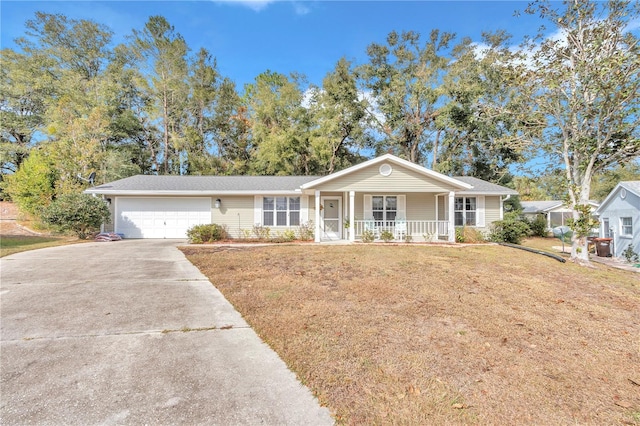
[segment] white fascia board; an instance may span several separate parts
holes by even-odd
[[[562,202],[559,203],[554,205],[541,210],[544,212],[550,212],[561,207],[566,206],[566,203]],[[564,209],[568,211],[568,212],[573,211],[567,207]]]
[[[370,166],[387,161],[400,165],[413,170],[419,173],[433,178],[440,181],[445,182],[464,189],[473,189],[472,185],[465,183],[426,168],[419,165],[395,156],[391,154],[385,154],[383,155],[351,167],[315,180],[302,185],[301,189],[309,189],[346,175]]]
[[[154,191],[142,190],[89,190],[91,189],[83,191],[88,194],[107,195],[130,196],[208,196],[231,195],[242,195],[246,196],[259,195],[297,195],[301,194],[301,189],[282,191],[284,190],[239,191],[164,191],[158,190]]]
[[[620,188],[625,187],[625,189],[627,189],[622,183],[618,183],[602,202],[595,212],[598,215],[600,215],[610,201],[615,197],[618,192]]]

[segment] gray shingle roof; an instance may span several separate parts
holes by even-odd
[[[291,192],[299,190],[302,185],[320,178],[316,176],[203,176],[137,175],[101,185],[88,189],[86,193],[105,194],[123,194],[130,193],[141,194],[154,193],[187,194],[191,193],[206,194],[229,193],[256,193],[277,192]],[[473,194],[517,195],[517,191],[472,177],[455,177],[455,179],[474,186],[472,189],[458,192]]]
[[[303,184],[319,177],[313,176],[175,176],[137,175],[91,188],[86,192],[101,194],[106,193],[129,192],[191,192],[208,192],[212,193],[229,192],[254,192],[277,191],[295,191]]]
[[[485,194],[492,195],[490,194],[501,195],[518,195],[518,192],[512,189],[473,177],[467,176],[457,176],[453,178],[468,184],[473,185],[472,189],[461,191],[457,191],[457,193],[464,194],[464,193],[475,194]]]
[[[545,201],[522,201],[521,204],[524,214],[532,214],[541,213],[546,211],[563,205],[565,202],[558,200]]]
[[[622,181],[621,180],[620,185],[633,192],[640,196],[640,181]]]

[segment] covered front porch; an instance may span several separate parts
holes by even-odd
[[[455,193],[452,191],[445,193],[411,192],[401,193],[365,193],[356,191],[336,192],[314,190],[313,197],[315,203],[314,210],[315,238],[316,242],[341,240],[354,241],[391,240],[404,242],[412,241],[416,242],[455,241],[454,213],[455,209]]]
[[[435,241],[442,240],[455,242],[455,224],[457,211],[456,206],[456,192],[474,188],[469,184],[388,154],[376,158],[302,185],[301,191],[310,198],[310,208],[315,210],[309,217],[315,225],[315,241],[340,240],[356,241],[370,237],[388,240],[391,235],[396,241]]]

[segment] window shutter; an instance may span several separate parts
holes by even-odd
[[[397,213],[396,217],[399,218],[407,220],[406,213],[406,195],[398,195],[397,198]]]
[[[364,194],[363,207],[364,211],[363,212],[363,219],[366,220],[373,219],[372,206],[372,195],[368,194]]]
[[[262,213],[263,197],[261,196],[256,195],[255,197],[254,195],[254,224],[259,225],[263,224]]]
[[[476,199],[477,204],[476,209],[477,207],[477,221],[476,226],[479,227],[484,227],[485,225],[485,196],[477,196],[477,201]]]
[[[308,201],[309,197],[305,195],[301,195],[300,198],[300,222],[301,224],[306,223],[309,221],[309,214]]]

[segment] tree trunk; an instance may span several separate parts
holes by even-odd
[[[433,144],[433,153],[432,164],[431,168],[435,171],[437,166],[439,143],[439,139],[441,134],[441,130],[437,130],[436,136],[435,140]]]
[[[573,211],[572,216],[575,222],[580,219],[580,214],[576,209],[576,205],[588,205],[589,201],[590,189],[592,176],[589,172],[585,172],[585,174],[581,176],[581,183],[578,187],[576,181],[576,189],[580,191],[576,195],[575,190],[570,189],[571,198],[575,200],[571,205]],[[589,256],[587,235],[578,235],[574,232],[572,239],[571,259],[577,263],[581,263],[586,265],[590,265],[590,260]]]

